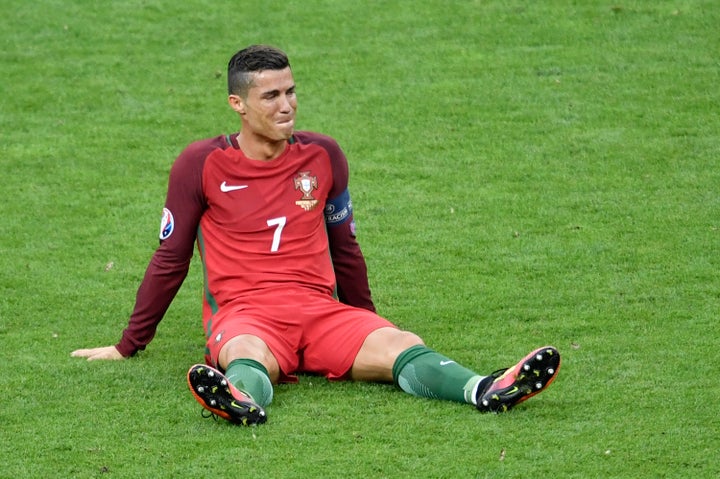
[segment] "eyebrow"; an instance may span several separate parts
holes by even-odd
[[[261,97],[267,97],[276,96],[280,94],[281,90],[277,89],[273,89],[275,90],[269,90],[261,93]],[[292,86],[285,90],[285,92],[295,91],[296,86],[294,83]]]

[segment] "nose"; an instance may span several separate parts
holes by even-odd
[[[294,111],[296,103],[295,98],[286,94],[282,96],[281,105],[281,111],[285,113],[288,113]]]

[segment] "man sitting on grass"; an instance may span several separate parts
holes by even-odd
[[[313,132],[295,131],[296,87],[287,55],[274,47],[253,45],[234,54],[228,65],[228,102],[241,119],[240,133],[193,142],[179,155],[171,170],[158,247],[151,260],[138,291],[134,310],[117,346],[75,350],[71,355],[93,359],[123,359],[146,347],[187,274],[195,242],[203,262],[205,281],[203,320],[207,340],[205,363],[191,366],[186,377],[192,394],[206,410],[231,422],[250,426],[267,421],[265,409],[273,398],[273,383],[296,381],[296,372],[319,374],[333,380],[392,382],[405,392],[418,396],[467,403],[484,412],[502,412],[544,390],[557,377],[561,356],[551,345],[532,351],[511,368],[486,375],[479,374],[426,347],[418,335],[402,330],[376,313],[369,289],[365,261],[355,237],[352,204],[348,190],[348,165],[344,153],[332,138]]]

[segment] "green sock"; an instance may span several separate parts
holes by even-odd
[[[234,386],[250,396],[258,405],[265,407],[271,403],[273,396],[273,387],[266,368],[260,363],[251,359],[234,359],[228,366],[225,372],[226,377]]]
[[[474,404],[478,386],[484,377],[462,366],[442,355],[422,345],[417,345],[406,350],[398,356],[393,367],[393,376],[395,384],[404,391],[415,396]]]

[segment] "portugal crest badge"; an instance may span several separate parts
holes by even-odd
[[[294,203],[307,211],[314,209],[319,201],[312,196],[313,191],[318,188],[317,177],[315,176],[310,176],[310,171],[299,172],[298,176],[294,180],[294,185],[296,190],[300,190],[302,194],[301,198]]]

